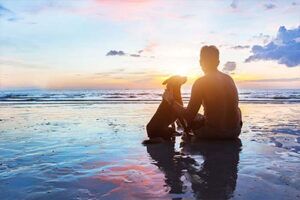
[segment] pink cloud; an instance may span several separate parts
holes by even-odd
[[[133,21],[137,20],[158,19],[164,18],[173,20],[180,19],[185,19],[191,16],[179,14],[173,10],[181,6],[181,2],[171,2],[156,0],[157,1],[147,0],[113,0],[115,1],[107,0],[92,0],[87,2],[79,7],[71,9],[72,13],[82,14],[83,15],[87,15],[91,17],[98,17],[110,20],[117,21]]]
[[[143,0],[139,1],[135,0],[117,0],[113,1],[107,0],[93,0],[88,5],[72,9],[75,13],[93,16],[107,18],[111,20],[117,21],[130,20],[140,20],[145,18],[148,16],[153,14],[152,12],[156,10],[160,5],[160,1],[155,1]]]
[[[159,44],[153,41],[152,41],[148,43],[143,49],[138,52],[141,53],[153,53],[155,49],[158,45]]]

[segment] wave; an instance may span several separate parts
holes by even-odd
[[[129,102],[129,101],[136,102],[156,102],[161,101],[162,97],[163,90],[105,90],[69,91],[53,91],[2,91],[0,94],[0,102],[69,102],[67,101],[74,102],[89,102],[87,101],[94,102],[124,101]],[[246,91],[242,89],[239,93],[240,101],[243,102],[263,102],[296,103],[300,103],[300,90],[250,90]],[[182,95],[183,101],[187,102],[190,97],[190,92],[186,90],[182,90]]]
[[[273,99],[300,99],[300,96],[296,95],[292,95],[288,96],[274,96]]]

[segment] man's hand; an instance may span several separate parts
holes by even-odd
[[[167,88],[162,96],[163,100],[167,101],[171,106],[174,102],[174,100],[173,91],[167,90]]]

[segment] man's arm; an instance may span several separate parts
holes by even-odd
[[[192,89],[191,93],[191,97],[188,105],[187,108],[185,108],[181,105],[174,101],[174,99],[170,101],[166,99],[170,104],[175,112],[178,116],[184,118],[190,124],[194,119],[200,108],[202,101],[201,92],[202,92],[200,88],[199,87],[199,81],[196,81],[193,86]]]
[[[201,88],[200,89],[201,84],[200,83],[200,79],[198,79],[193,85],[191,93],[191,97],[187,107],[186,110],[184,117],[187,121],[189,125],[195,118],[199,110],[202,103],[202,92],[203,92]]]

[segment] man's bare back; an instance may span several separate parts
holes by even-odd
[[[231,77],[223,73],[218,71],[213,71],[200,78],[194,83],[191,96],[191,99],[187,108],[188,120],[193,120],[199,109],[202,104],[204,108],[205,125],[219,130],[231,130],[240,127],[241,121],[241,116],[240,111],[238,107],[238,93],[235,85]]]

